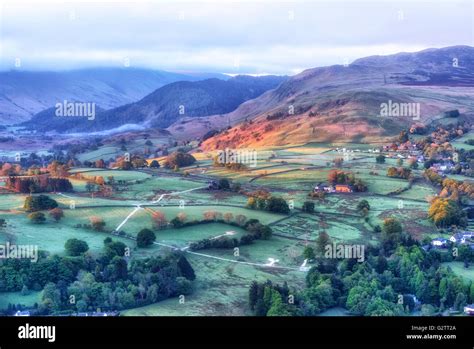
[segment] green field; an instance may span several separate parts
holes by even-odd
[[[474,139],[474,132],[470,132],[455,140],[452,144],[455,148],[460,149],[470,150],[474,149],[474,146],[466,144],[465,141]]]
[[[36,303],[40,303],[41,292],[33,291],[28,291],[28,293],[24,295],[21,294],[21,292],[6,292],[0,293],[0,309],[7,309],[8,305],[11,304],[17,305],[19,304],[26,307],[32,307]]]
[[[468,269],[464,268],[464,263],[462,262],[458,262],[452,261],[454,262],[447,262],[443,263],[443,266],[450,267],[454,273],[460,276],[466,280],[466,282],[474,282],[474,267],[470,266]]]
[[[86,192],[86,180],[70,178],[74,188],[74,193],[48,193],[64,209],[65,217],[56,224],[47,214],[47,223],[32,225],[22,208],[26,195],[6,194],[0,196],[0,218],[6,219],[7,227],[0,232],[0,242],[9,240],[21,244],[33,244],[54,254],[64,255],[64,243],[72,237],[86,241],[93,256],[103,250],[103,241],[109,234],[94,231],[86,227],[92,216],[102,217],[106,224],[106,231],[113,231],[133,212],[120,230],[133,236],[144,228],[153,228],[152,211],[161,211],[169,222],[180,213],[186,214],[186,221],[203,220],[205,212],[230,213],[256,219],[272,227],[273,237],[268,240],[258,240],[249,245],[239,246],[237,256],[235,249],[212,249],[193,252],[185,249],[192,242],[233,232],[228,238],[239,238],[247,233],[244,229],[223,223],[207,223],[177,229],[168,227],[156,231],[156,244],[144,249],[138,249],[134,240],[113,236],[131,248],[133,259],[167,253],[173,248],[182,248],[197,275],[193,294],[187,296],[184,305],[174,298],[144,307],[122,311],[125,316],[152,315],[174,316],[185,315],[252,315],[248,305],[248,289],[251,282],[270,280],[279,283],[287,282],[290,289],[304,288],[306,272],[299,270],[304,259],[302,254],[306,245],[314,246],[320,232],[327,232],[333,242],[342,243],[378,244],[378,236],[373,232],[375,225],[382,225],[385,218],[395,217],[400,220],[406,232],[419,239],[437,234],[437,230],[427,218],[428,203],[427,199],[437,194],[437,190],[423,180],[418,170],[414,172],[416,179],[411,189],[407,180],[386,177],[387,167],[396,165],[397,159],[387,157],[386,164],[375,164],[376,153],[368,153],[376,146],[367,144],[339,145],[327,143],[314,143],[298,146],[269,148],[259,151],[257,166],[243,171],[236,171],[212,166],[211,154],[197,153],[198,162],[188,169],[191,175],[185,176],[183,171],[175,173],[161,168],[131,171],[83,168],[72,169],[70,173],[80,173],[87,178],[113,176],[117,183],[109,197]],[[342,156],[336,147],[354,150],[349,160],[343,162],[342,170],[352,172],[368,186],[366,193],[329,194],[323,199],[310,199],[308,195],[317,183],[326,182],[334,159]],[[289,216],[270,212],[245,208],[248,198],[244,193],[259,189],[264,189],[288,202],[292,199],[295,207]],[[0,308],[10,303],[30,305],[38,301],[39,293],[32,292],[25,296],[17,292],[0,294]],[[243,192],[207,190],[207,181],[227,178],[242,184]],[[110,144],[80,156],[81,160],[93,160],[123,153],[118,145]],[[474,280],[474,276],[459,263],[449,263],[454,272],[470,280]],[[365,220],[357,210],[357,204],[362,200],[367,200],[371,207]],[[315,203],[315,214],[304,213],[299,210],[307,199]],[[344,308],[332,308],[321,316],[346,316]],[[143,149],[145,140],[138,140],[126,148]],[[276,260],[275,267],[268,266],[271,260]],[[162,196],[158,203],[151,202]]]

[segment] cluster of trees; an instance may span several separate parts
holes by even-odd
[[[389,167],[387,170],[387,175],[388,177],[405,179],[409,179],[411,174],[411,169],[402,167]]]
[[[177,151],[167,156],[164,162],[164,166],[165,168],[174,169],[192,165],[196,160],[192,155],[184,152]]]
[[[438,227],[442,227],[444,228],[452,226],[459,226],[463,227],[467,226],[467,217],[466,213],[456,201],[440,197],[436,197],[438,198],[433,199],[430,205],[428,212],[428,216]]]
[[[360,201],[357,206],[357,210],[363,217],[367,216],[370,210],[370,205],[368,201],[364,199]]]
[[[20,177],[16,177],[12,176],[7,179],[6,183],[6,187],[19,193],[29,193],[54,192],[60,191],[61,192],[73,192],[73,187],[70,181],[66,178],[56,178],[50,177],[46,175],[37,175],[39,176],[28,177],[30,178]]]
[[[230,170],[237,171],[243,171],[248,169],[246,165],[240,162],[225,162],[221,161],[220,157],[221,156],[217,155],[213,157],[213,166],[216,167],[224,167]]]
[[[29,196],[25,198],[25,200],[23,208],[28,212],[33,212],[45,210],[50,210],[55,208],[58,207],[58,203],[53,199],[46,195],[40,195],[36,196]]]
[[[258,197],[250,196],[247,202],[247,208],[254,209],[264,210],[276,213],[288,214],[291,211],[287,203],[283,198],[277,197],[272,196],[266,199],[262,197]]]
[[[74,312],[94,311],[98,308],[105,310],[117,310],[151,304],[172,297],[189,294],[193,291],[194,270],[183,254],[175,253],[162,257],[154,257],[143,259],[134,259],[129,263],[124,256],[125,245],[107,238],[104,242],[104,251],[96,259],[86,253],[80,253],[76,256],[53,256],[49,257],[41,251],[39,261],[34,263],[29,260],[11,259],[3,261],[0,265],[0,292],[19,291],[23,289],[41,291],[41,302],[36,310],[41,314],[64,314]],[[79,240],[67,243],[69,252],[76,251],[83,251],[85,246]]]
[[[441,191],[439,196],[460,202],[464,198],[474,199],[474,185],[467,181],[459,181],[454,179],[448,178],[444,178],[435,171],[431,169],[426,169],[424,172],[424,177],[432,183],[437,186],[441,187]]]
[[[369,247],[366,260],[362,264],[349,259],[341,261],[318,259],[317,263],[306,275],[306,287],[301,291],[289,291],[286,285],[278,286],[268,281],[264,283],[252,283],[249,290],[249,305],[256,315],[265,316],[278,315],[309,316],[316,315],[329,308],[336,306],[345,307],[351,314],[369,316],[399,316],[409,314],[416,306],[412,294],[421,302],[421,310],[424,315],[434,315],[451,307],[462,311],[464,304],[474,302],[474,282],[467,283],[442,264],[442,254],[437,251],[424,252],[419,246],[415,245],[410,247],[400,246],[388,258],[380,249]]]
[[[20,175],[22,170],[21,166],[19,164],[1,163],[0,164],[0,175],[3,176],[13,176]]]
[[[363,192],[367,191],[367,187],[361,180],[356,178],[352,172],[348,172],[341,170],[336,169],[332,170],[328,173],[328,182],[333,185],[338,184],[344,184],[349,185],[357,192]]]

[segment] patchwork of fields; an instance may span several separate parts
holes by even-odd
[[[303,252],[306,246],[313,246],[320,233],[325,231],[334,242],[346,243],[377,244],[378,238],[373,227],[382,224],[384,217],[398,217],[408,233],[419,239],[434,233],[436,229],[427,218],[428,198],[437,194],[437,190],[421,179],[410,186],[407,180],[386,177],[386,169],[395,164],[395,159],[387,159],[386,164],[375,164],[375,155],[366,151],[372,146],[360,144],[351,146],[353,157],[343,163],[342,170],[351,171],[369,187],[366,193],[329,194],[324,199],[314,199],[315,213],[303,213],[301,207],[316,184],[326,181],[334,159],[342,156],[335,149],[339,145],[325,144],[310,144],[303,146],[269,149],[259,152],[257,166],[241,171],[212,167],[212,154],[197,153],[197,163],[176,173],[161,168],[129,171],[82,168],[71,169],[71,173],[81,173],[83,179],[72,178],[74,193],[48,193],[64,211],[64,218],[56,223],[49,216],[44,224],[32,224],[23,209],[26,194],[1,194],[0,199],[0,217],[8,222],[6,229],[0,233],[0,241],[14,241],[19,244],[34,244],[52,254],[64,254],[64,244],[70,237],[86,241],[92,254],[99,253],[103,248],[103,240],[118,227],[126,236],[113,236],[116,240],[124,242],[132,250],[132,258],[168,253],[173,248],[184,250],[197,275],[195,291],[182,305],[177,299],[170,299],[144,307],[123,311],[125,315],[250,315],[246,300],[249,285],[253,280],[264,281],[268,279],[280,283],[287,281],[290,288],[298,289],[304,286],[306,271],[300,268],[304,261]],[[259,240],[249,245],[240,246],[237,256],[233,249],[204,249],[197,253],[187,250],[190,243],[205,239],[211,239],[227,234],[238,239],[247,232],[238,226],[215,222],[176,228],[155,229],[156,243],[148,248],[137,248],[133,237],[144,228],[154,229],[152,212],[161,212],[168,221],[184,213],[186,221],[202,220],[206,212],[215,212],[221,215],[231,214],[231,220],[240,214],[247,219],[256,219],[272,228],[273,236],[268,240]],[[248,198],[244,192],[263,189],[292,203],[290,215],[280,214],[246,208]],[[86,182],[98,176],[119,182],[108,196],[102,197],[87,190]],[[208,181],[227,178],[242,185],[243,192],[207,190]],[[30,304],[38,299],[39,294],[33,292],[22,297],[19,293],[0,295],[0,308],[12,302]],[[117,147],[103,147],[80,157],[90,161],[119,152]],[[89,225],[91,217],[101,217],[105,223],[105,232],[94,231]],[[366,199],[370,205],[368,215],[363,217],[357,209],[357,203]]]

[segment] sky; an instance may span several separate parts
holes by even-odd
[[[417,51],[428,48],[458,45],[474,45],[474,0],[442,0],[360,1],[356,0],[270,1],[162,1],[76,1],[0,0],[0,70],[64,70],[93,67],[147,68],[183,72],[213,72],[235,74],[295,74],[307,68],[337,64],[346,64],[360,57]]]

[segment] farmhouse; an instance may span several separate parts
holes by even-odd
[[[465,241],[474,237],[474,232],[470,232],[467,231],[463,232],[457,233],[450,237],[450,241],[454,243],[461,244],[463,244],[467,242]]]
[[[28,310],[24,310],[22,311],[18,310],[14,315],[14,316],[19,317],[27,317],[31,315],[30,311]]]
[[[444,238],[436,238],[431,241],[432,246],[439,248],[443,248],[447,246],[448,242],[448,240]]]
[[[314,192],[322,192],[331,193],[335,191],[335,188],[332,186],[327,184],[319,183],[314,188]]]
[[[443,172],[452,170],[454,168],[454,164],[451,162],[442,162],[440,163],[436,163],[431,166],[431,169],[436,171],[439,172],[443,173]]]
[[[335,187],[335,191],[339,193],[352,193],[353,191],[352,187],[348,185],[338,184]]]

